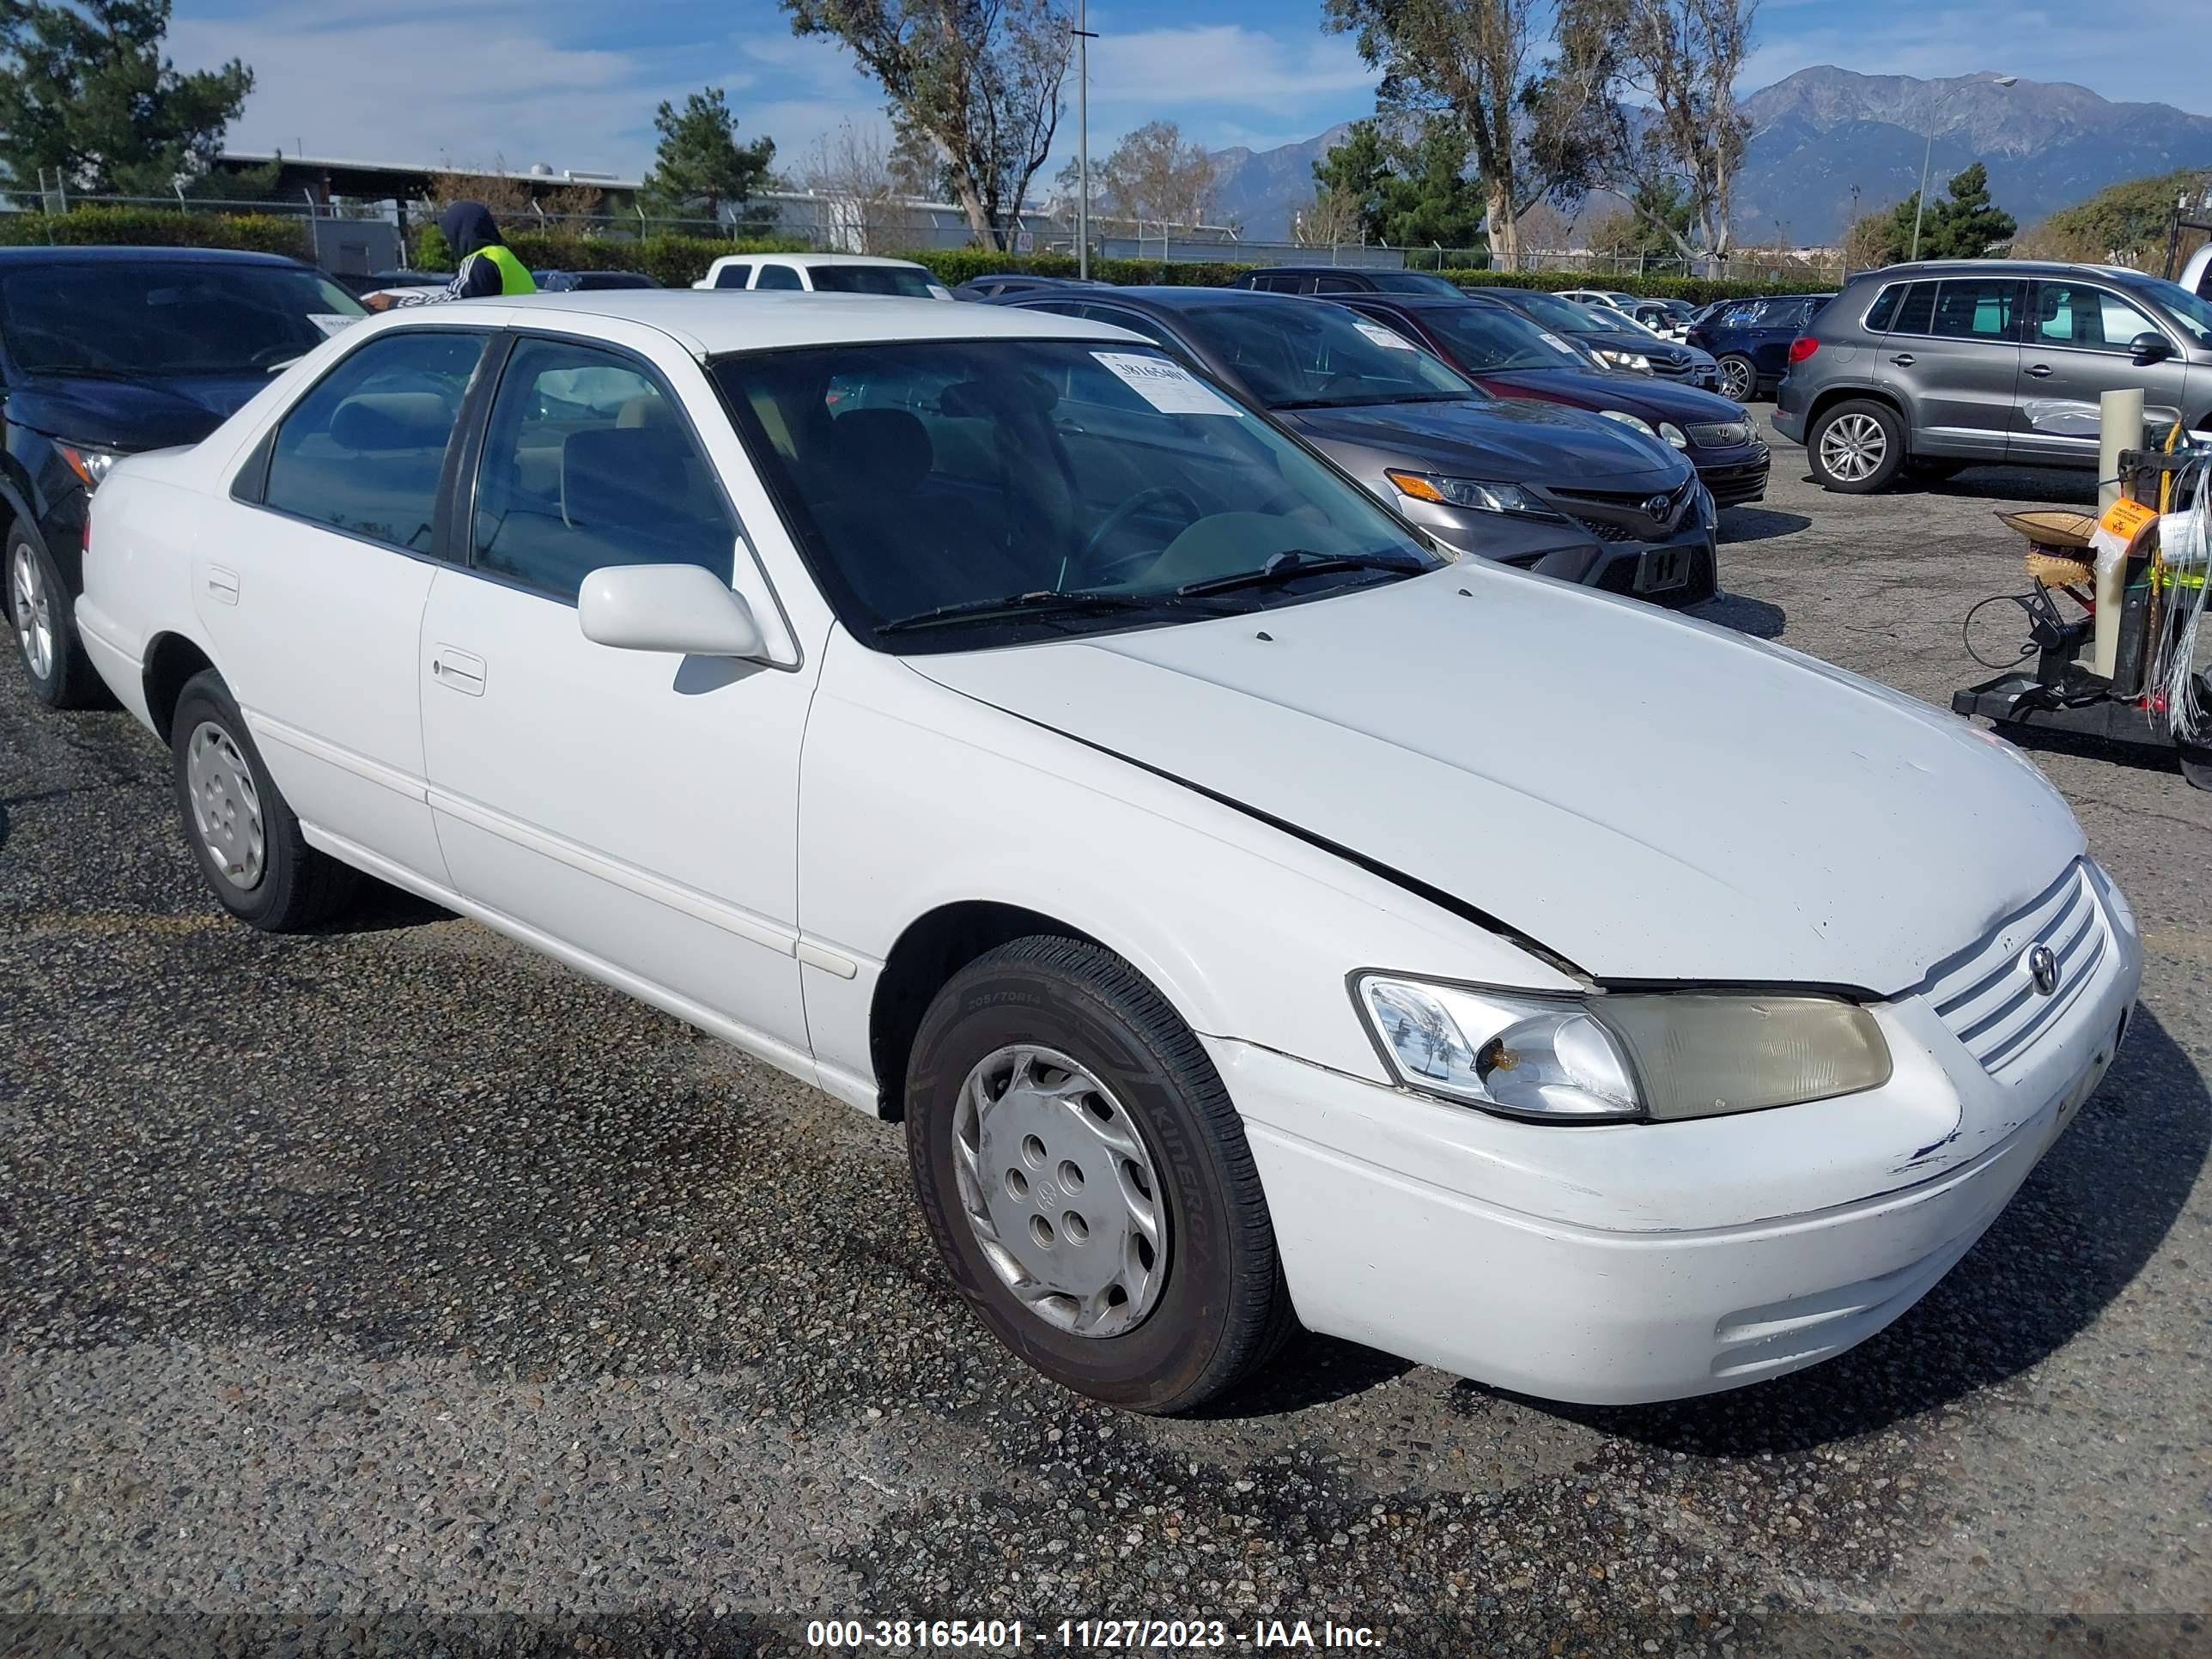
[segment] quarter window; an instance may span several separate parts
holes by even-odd
[[[441,473],[463,400],[483,350],[484,337],[477,332],[426,328],[388,333],[354,351],[299,402],[278,427],[262,499],[267,506],[409,551],[431,550]]]
[[[472,543],[475,567],[559,599],[573,602],[586,574],[603,567],[638,563],[697,563],[729,580],[738,531],[708,464],[671,395],[635,362],[593,348],[529,338],[515,347],[494,401],[477,487]]]
[[[2036,285],[2033,339],[2040,343],[2125,354],[2137,335],[2157,331],[2154,323],[2133,306],[2110,291],[2079,284],[2045,281]]]

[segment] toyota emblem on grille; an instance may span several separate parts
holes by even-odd
[[[2025,963],[2038,994],[2045,996],[2054,994],[2059,981],[2059,965],[2054,952],[2046,945],[2038,944],[2027,953]]]
[[[1644,509],[1651,518],[1663,521],[1668,517],[1671,505],[1669,497],[1663,495],[1653,495],[1644,503]]]

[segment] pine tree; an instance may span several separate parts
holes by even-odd
[[[653,168],[644,180],[641,193],[648,210],[669,216],[720,220],[726,206],[734,208],[742,222],[750,198],[768,187],[775,147],[772,139],[764,137],[742,146],[735,139],[736,122],[721,88],[710,87],[689,95],[680,111],[666,100],[659,105],[654,119],[659,139]]]
[[[10,0],[0,9],[0,168],[15,189],[35,189],[42,175],[81,193],[167,195],[177,183],[207,172],[254,83],[252,70],[236,58],[216,70],[182,75],[161,52],[171,12],[169,0],[80,0],[73,5],[44,0]]]

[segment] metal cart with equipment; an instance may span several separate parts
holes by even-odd
[[[2026,595],[2001,595],[1982,605],[2015,603],[2029,616],[2028,641],[2011,667],[1991,680],[1954,693],[1954,712],[1990,718],[2002,734],[2028,726],[2176,752],[2185,777],[2197,788],[2212,789],[2212,679],[2196,667],[2198,623],[2205,610],[2207,496],[2212,494],[2212,450],[2128,451],[2121,458],[2122,501],[2105,517],[2102,579],[2090,539],[2100,521],[2076,514],[2000,514],[2030,539],[2027,568],[2035,586]],[[1967,621],[1968,649],[1986,665],[1999,665],[1974,650],[1973,611]]]

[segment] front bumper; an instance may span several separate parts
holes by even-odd
[[[1923,998],[1910,995],[1877,1008],[1897,1068],[1884,1088],[1835,1101],[1702,1121],[1583,1127],[1510,1122],[1220,1038],[1207,1044],[1245,1122],[1296,1309],[1307,1327],[1540,1398],[1598,1404],[1636,1403],[1717,1392],[1795,1370],[1846,1351],[1908,1310],[1980,1238],[2106,1071],[2140,981],[2141,958],[2131,921],[2107,911],[2115,948],[2030,1054],[1996,1076],[1983,1071]]]
[[[1717,507],[1725,507],[1762,500],[1771,467],[1771,453],[1764,443],[1755,442],[1723,450],[1692,450],[1688,453],[1701,481],[1705,483]]]
[[[1717,534],[1698,512],[1685,512],[1680,523],[1665,535],[1641,538],[1618,524],[1571,518],[1556,520],[1523,519],[1442,507],[1401,498],[1401,511],[1455,549],[1522,569],[1673,608],[1700,604],[1718,592]]]

